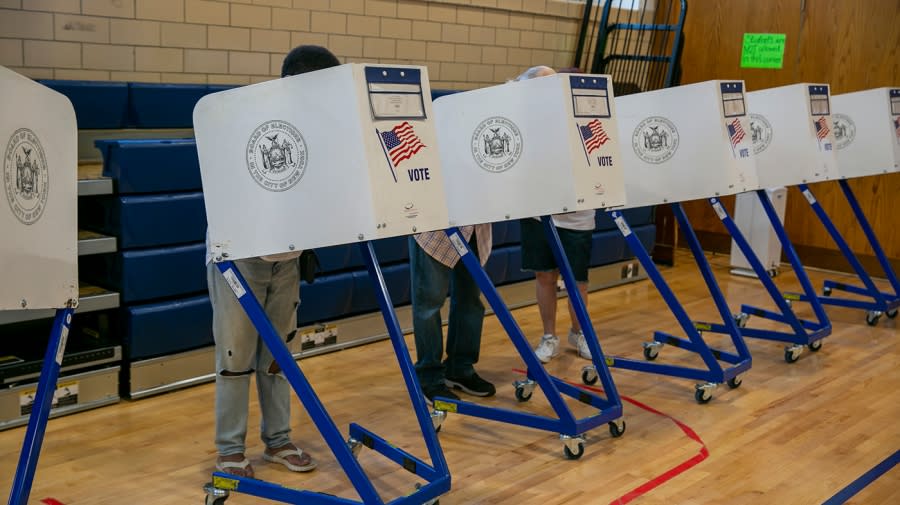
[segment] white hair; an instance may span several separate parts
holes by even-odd
[[[521,81],[544,75],[550,75],[556,73],[553,69],[549,67],[541,65],[537,65],[530,68],[524,72],[514,79],[514,81]]]

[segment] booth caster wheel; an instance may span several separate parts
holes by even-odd
[[[529,400],[532,396],[532,392],[527,392],[522,388],[515,388],[515,395],[516,399],[520,402],[525,402]]]
[[[584,453],[584,438],[579,436],[573,437],[565,435],[560,435],[560,439],[563,441],[564,445],[563,451],[566,459],[573,460],[580,459]]]
[[[536,383],[530,379],[523,380],[514,381],[515,393],[515,398],[520,402],[525,402],[531,399]]]
[[[830,287],[824,287],[822,291],[823,296],[827,297],[831,296],[832,292],[832,288]]]
[[[439,502],[439,498],[435,498],[435,499],[424,502],[423,505],[439,505],[440,501]],[[421,483],[417,483],[415,484],[415,488],[417,491],[421,489],[422,485]]]
[[[730,379],[728,379],[727,384],[730,389],[735,389],[741,386],[742,382],[742,380],[740,376],[739,375],[734,377]]]
[[[741,313],[734,315],[734,320],[736,324],[737,324],[739,328],[745,328],[750,318],[749,314],[742,312]]]
[[[229,495],[229,491],[227,490],[217,488],[211,483],[204,484],[204,491],[206,494],[205,505],[224,505]]]
[[[792,363],[796,362],[799,358],[802,352],[803,347],[798,345],[794,345],[785,348],[784,359],[787,363]]]
[[[695,392],[694,396],[696,401],[701,404],[705,404],[709,402],[713,397],[713,390],[718,386],[714,383],[707,383],[705,384],[699,384],[695,386]]]
[[[770,278],[774,278],[777,277],[778,274],[778,270],[774,268],[767,270],[767,273]]]
[[[621,418],[614,421],[610,421],[608,424],[610,433],[613,438],[617,438],[622,436],[626,430],[626,425],[625,420]]]
[[[655,342],[645,342],[642,344],[643,348],[643,354],[646,360],[651,361],[655,360],[658,356],[663,344],[659,342],[653,341]]]
[[[443,422],[445,421],[447,416],[447,412],[442,410],[435,410],[430,414],[435,432],[436,433],[440,433]]]
[[[883,312],[877,311],[867,311],[866,316],[866,323],[870,326],[876,326],[878,323]]]
[[[886,312],[887,317],[890,319],[894,319],[897,317],[898,313],[898,309],[894,309]]]
[[[807,345],[808,349],[813,352],[817,352],[822,349],[823,344],[822,340],[817,340],[812,342]]]
[[[583,368],[581,376],[582,382],[586,385],[592,386],[597,383],[598,379],[598,375],[593,365],[588,365]]]
[[[793,302],[794,301],[790,299],[786,299],[784,300],[788,308],[792,308]]]

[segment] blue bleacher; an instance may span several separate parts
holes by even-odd
[[[49,80],[39,80],[42,84],[68,97],[75,110],[77,125],[79,129],[119,129],[127,127],[128,121],[128,101],[129,97],[128,84],[119,82]]]
[[[212,317],[212,308],[207,294],[174,300],[142,304],[128,305],[123,311],[123,345],[125,355],[132,360],[145,359],[198,348],[213,344],[211,321]]]
[[[115,253],[87,256],[80,258],[79,271],[80,278],[93,284],[119,292],[122,303],[126,305],[133,303],[163,298],[198,294],[207,290],[205,262],[206,248],[204,242],[186,245],[120,251]]]
[[[170,245],[204,241],[207,226],[203,194],[198,192],[116,196],[100,196],[92,198],[83,198],[79,200],[79,217],[81,228],[117,237],[119,249],[127,249]]]
[[[153,193],[187,191],[200,191],[202,187],[196,144],[194,139],[153,139],[151,140],[99,140],[94,143],[103,155],[103,175],[113,179],[118,193],[122,194],[135,193]]]

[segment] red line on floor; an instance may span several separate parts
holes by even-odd
[[[624,505],[668,481],[703,461],[709,456],[709,452],[705,444],[693,429],[677,419],[634,399],[621,395],[621,399],[651,413],[668,419],[677,425],[688,438],[700,444],[701,448],[697,454],[663,473],[651,479],[611,502],[610,505]],[[603,393],[602,389],[581,384],[567,381],[570,384],[594,392]],[[524,370],[513,369],[516,372],[525,374]]]
[[[45,498],[40,502],[48,505],[64,505],[63,503],[53,498],[47,497],[49,498]]]

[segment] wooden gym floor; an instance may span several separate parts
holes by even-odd
[[[693,381],[613,369],[620,394],[666,415],[662,416],[625,401],[626,434],[613,440],[604,426],[589,432],[584,456],[579,461],[566,460],[556,434],[450,414],[439,435],[452,474],[453,486],[441,504],[608,504],[690,460],[695,464],[631,501],[636,504],[820,504],[900,448],[900,333],[897,320],[882,319],[878,327],[867,327],[862,311],[829,307],[834,330],[818,354],[806,350],[796,364],[784,363],[782,343],[747,340],[755,362],[738,390],[720,386],[710,404],[698,405],[693,398]],[[50,420],[30,503],[52,498],[66,505],[203,504],[202,488],[214,467],[212,383],[185,390]],[[421,457],[427,457],[389,342],[382,342],[301,360],[302,366],[340,428],[354,421]],[[641,344],[658,328],[678,333],[673,318],[649,280],[590,294],[589,304],[605,353],[640,358]],[[258,409],[253,399],[248,451],[259,478],[288,486],[358,498],[301,407],[294,409],[294,439],[320,461],[317,471],[301,476],[262,461]],[[498,385],[498,395],[482,403],[547,414],[549,406],[538,390],[527,404],[516,403],[511,384],[522,365],[494,316],[486,318],[479,373]],[[690,257],[680,252],[677,267],[662,271],[694,319],[714,320],[716,313]],[[410,474],[365,448],[359,459],[386,501],[405,494],[415,485]],[[728,275],[727,257],[710,257],[733,310],[741,303],[773,306],[757,280]],[[900,503],[900,469],[898,465],[865,488],[847,503],[866,504]],[[23,428],[0,432],[0,497],[7,498],[24,432]],[[560,377],[578,382],[583,361],[568,349],[547,367]],[[514,311],[514,315],[533,343],[541,332],[536,306]],[[676,348],[664,348],[656,362],[699,365],[701,361]],[[273,503],[245,495],[233,494],[227,505]],[[797,289],[793,275],[787,270],[775,280],[783,290]],[[569,326],[562,302],[559,318],[560,334]],[[812,270],[812,280],[817,287],[827,275]],[[702,443],[688,437],[676,420],[695,433]],[[580,416],[588,415],[582,404],[571,406]]]

